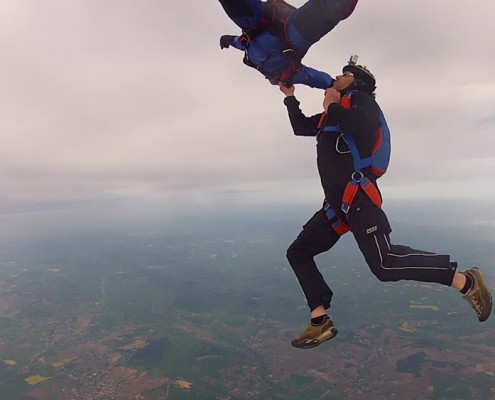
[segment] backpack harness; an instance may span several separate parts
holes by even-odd
[[[247,45],[263,32],[269,30],[282,40],[282,54],[286,56],[290,63],[289,70],[283,71],[278,80],[290,87],[294,75],[300,70],[302,57],[300,57],[289,42],[286,26],[288,18],[296,8],[282,0],[267,0],[264,6],[262,15],[257,25],[244,31],[237,41],[246,48],[243,60],[245,64],[256,69],[260,68],[250,60],[247,51]]]
[[[376,206],[381,208],[382,202],[382,198],[374,181],[385,173],[389,164],[391,149],[390,132],[383,114],[380,109],[380,115],[381,124],[376,132],[375,141],[370,157],[361,158],[358,148],[352,135],[342,129],[339,125],[323,126],[327,115],[325,111],[323,114],[318,125],[319,130],[317,135],[324,134],[340,134],[347,143],[354,162],[354,172],[352,173],[350,181],[346,185],[342,199],[341,210],[347,215],[354,199],[360,187]],[[349,226],[337,216],[325,198],[323,206],[326,216],[334,231],[340,236],[349,231]],[[353,90],[341,98],[340,105],[346,109],[349,109],[351,105],[351,98]],[[371,180],[362,171],[366,168],[370,168]]]

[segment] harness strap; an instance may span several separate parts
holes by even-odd
[[[346,186],[344,192],[342,200],[341,208],[344,213],[346,214],[348,213],[350,208],[359,188],[359,182],[353,179],[354,180],[349,181]]]
[[[362,175],[359,180],[353,179],[348,182],[344,190],[341,208],[344,213],[348,214],[348,213],[359,188],[361,188],[370,199],[377,207],[381,208],[382,204],[382,199],[377,187],[373,182],[366,177]]]
[[[360,186],[370,199],[377,207],[381,208],[382,204],[382,199],[377,187],[375,183],[374,183],[366,177],[363,177],[363,178],[360,183]]]
[[[247,49],[247,45],[263,32],[269,30],[280,38],[282,42],[282,54],[289,60],[289,68],[281,73],[279,80],[287,86],[291,86],[295,74],[300,70],[302,57],[294,50],[292,45],[289,40],[287,30],[287,21],[289,17],[296,8],[283,1],[277,0],[269,0],[264,3],[263,13],[257,25],[249,29],[244,30],[238,40],[245,48],[245,52],[244,63],[249,66],[259,70],[259,67],[252,63],[249,59]]]
[[[364,168],[371,167],[373,163],[373,158],[371,157],[361,158],[353,136],[346,132],[342,131],[344,138],[347,143],[353,159],[354,165],[354,171],[352,175],[351,180],[346,186],[344,191],[341,209],[347,214],[357,193],[359,187],[361,187],[366,194],[377,207],[381,208],[382,203],[382,199],[375,183],[365,176],[362,171]]]
[[[301,63],[302,57],[294,49],[289,39],[287,29],[287,23],[288,17],[281,21],[283,25],[283,39],[284,46],[282,50],[283,55],[289,60],[290,64],[289,69],[285,71],[281,74],[280,81],[287,86],[291,86],[295,74],[300,71],[301,67]]]
[[[355,172],[361,172],[361,170],[372,165],[373,161],[372,157],[361,158],[356,144],[353,136],[346,132],[341,130],[339,126],[336,127],[343,133],[344,138],[346,141],[353,158],[354,164],[354,168]]]
[[[327,113],[325,112],[323,112],[320,118],[319,122],[317,126],[317,129],[320,131],[327,127],[323,127],[323,125],[326,119],[327,115]]]
[[[323,208],[326,217],[330,225],[335,232],[340,236],[341,236],[350,231],[350,227],[337,216],[327,200],[325,199],[323,203]]]
[[[243,31],[241,35],[237,41],[245,46],[266,30],[271,26],[272,26],[275,20],[276,10],[276,5],[271,3],[265,3],[263,8],[263,12],[257,25]]]
[[[318,135],[322,133],[335,133],[342,134],[347,143],[353,159],[354,167],[354,171],[344,190],[341,207],[342,211],[346,214],[348,214],[354,199],[360,187],[370,199],[377,207],[381,208],[382,202],[381,196],[375,183],[368,178],[363,174],[362,170],[373,165],[373,157],[361,158],[355,141],[353,136],[347,132],[342,130],[339,125],[331,125],[323,126],[326,118],[327,114],[323,112],[318,125],[319,130]],[[349,109],[351,105],[351,96],[347,95],[342,98],[340,103],[344,108]],[[381,144],[381,128],[380,130],[379,142],[375,143],[373,151]]]

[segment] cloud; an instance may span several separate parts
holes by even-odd
[[[162,193],[174,190],[204,191],[256,189],[278,185],[292,189],[295,180],[318,184],[313,139],[293,137],[278,88],[270,86],[258,72],[243,65],[240,51],[218,49],[219,35],[238,32],[235,26],[225,15],[220,4],[188,1],[169,3],[157,0],[133,1],[108,1],[84,0],[76,2],[4,0],[0,6],[0,36],[2,75],[0,82],[0,126],[3,134],[0,152],[0,182],[5,189],[0,202],[23,202]],[[494,121],[493,112],[495,81],[492,71],[495,59],[491,16],[495,6],[486,0],[469,3],[458,0],[441,0],[427,5],[383,0],[376,2],[360,2],[354,14],[313,47],[306,56],[305,64],[337,74],[351,53],[357,53],[378,77],[378,99],[393,130],[393,158],[386,184],[398,187],[406,182],[493,176]],[[307,115],[320,112],[322,92],[298,86],[297,94]],[[298,7],[305,2],[293,1]]]

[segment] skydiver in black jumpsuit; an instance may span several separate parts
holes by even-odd
[[[278,86],[286,96],[284,100],[295,135],[317,137],[317,166],[326,198],[325,204],[334,214],[333,220],[329,221],[328,213],[322,208],[305,224],[302,231],[288,249],[287,257],[305,295],[311,314],[311,322],[303,333],[291,342],[294,347],[303,348],[314,347],[336,335],[337,330],[325,310],[330,307],[332,292],[317,267],[313,257],[331,249],[338,241],[342,233],[338,233],[330,226],[337,221],[350,229],[372,273],[381,281],[409,280],[438,283],[458,289],[472,306],[481,322],[489,317],[492,306],[491,296],[485,284],[481,270],[476,267],[464,272],[456,272],[457,263],[451,262],[449,256],[418,250],[405,246],[392,244],[390,238],[391,229],[387,218],[381,207],[376,205],[360,187],[348,212],[344,213],[341,208],[343,192],[354,171],[353,158],[343,137],[338,132],[333,134],[321,134],[318,126],[338,126],[352,135],[362,157],[366,157],[371,154],[375,141],[375,135],[380,125],[380,109],[374,98],[375,79],[367,68],[350,63],[343,68],[343,75],[337,76],[332,88],[326,90],[323,105],[327,117],[322,121],[322,113],[307,118],[299,108],[299,102],[294,96],[294,87]],[[344,108],[340,102],[346,94],[352,93],[349,108]],[[364,175],[369,177],[376,186],[376,180],[369,171],[364,170]]]

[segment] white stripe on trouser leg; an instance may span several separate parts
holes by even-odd
[[[383,264],[383,257],[381,252],[381,248],[379,244],[378,245],[378,240],[376,235],[374,235],[375,243],[377,247],[378,252],[380,259],[380,265],[382,269],[386,269]],[[390,246],[389,249],[390,251]],[[388,243],[387,244],[388,246]]]
[[[420,266],[386,267],[384,264],[384,259],[382,254],[380,245],[379,244],[377,235],[374,235],[375,243],[377,247],[380,260],[380,265],[382,269],[389,270],[411,269],[416,270],[420,269],[429,270],[445,270],[445,267],[424,266]],[[439,255],[436,253],[419,253],[397,254],[391,253],[391,246],[386,236],[387,235],[382,235],[389,251],[387,254],[387,257],[391,257],[404,258],[413,256],[430,257],[436,257]]]
[[[391,249],[391,246],[388,240],[386,235],[383,235],[385,242],[387,245],[387,246],[389,253]]]

